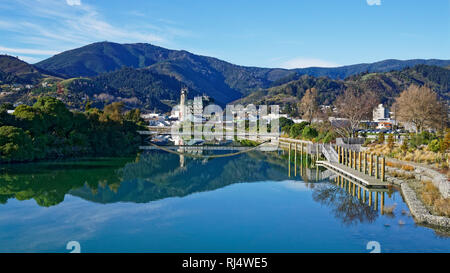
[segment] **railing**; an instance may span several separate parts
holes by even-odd
[[[326,144],[320,144],[322,149],[321,150],[321,151],[325,157],[329,162],[336,162],[336,164],[339,160],[338,155],[330,143],[329,145]]]
[[[337,146],[338,152],[338,163],[351,168],[365,175],[372,176],[385,182],[385,158],[380,156],[369,153],[357,151],[341,146]]]

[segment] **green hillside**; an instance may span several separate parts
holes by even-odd
[[[411,84],[426,85],[430,87],[438,93],[440,97],[446,100],[450,100],[450,70],[442,67],[423,65],[418,65],[411,68],[407,68],[403,70],[381,73],[363,73],[349,77],[344,80],[335,80],[325,77],[318,78],[304,75],[295,80],[276,86],[254,92],[248,96],[237,101],[244,104],[252,103],[257,105],[262,104],[296,105],[301,99],[308,88],[317,88],[319,96],[319,104],[329,105],[333,103],[337,96],[347,87],[353,87],[364,90],[371,90],[377,92],[382,103],[391,104],[397,96]]]
[[[0,96],[0,102],[21,102],[27,104],[33,104],[40,96],[52,96],[58,98],[74,109],[83,109],[88,101],[94,106],[102,108],[106,104],[117,101],[123,101],[127,108],[138,108],[142,109],[164,111],[162,112],[170,111],[172,104],[176,104],[179,99],[181,88],[184,84],[172,77],[158,74],[152,71],[145,69],[124,68],[113,72],[105,73],[98,76],[90,78],[82,77],[72,78],[64,80],[58,80],[54,78],[46,78],[42,79],[40,84],[36,85],[31,89],[23,89],[19,91],[8,92],[8,95]],[[200,94],[200,93],[194,90],[190,90],[189,97]]]
[[[93,77],[106,72],[116,71],[123,67],[140,68],[146,68],[160,74],[171,76],[182,82],[190,88],[210,96],[218,103],[222,105],[246,96],[256,90],[269,88],[294,75],[307,75],[317,77],[327,77],[333,79],[343,79],[364,72],[386,72],[394,70],[399,70],[419,64],[442,66],[450,66],[450,60],[387,60],[375,63],[361,64],[332,68],[320,68],[316,67],[297,69],[264,68],[239,66],[211,57],[197,55],[181,50],[171,50],[149,44],[120,44],[108,42],[99,42],[61,53],[36,64],[38,68],[60,75],[64,75],[69,78],[84,76],[85,77]]]
[[[15,57],[7,55],[0,55],[0,82],[3,84],[15,84],[13,83],[22,84],[29,84],[37,82],[42,76],[40,72],[33,66]]]

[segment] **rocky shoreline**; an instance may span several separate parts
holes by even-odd
[[[417,196],[414,190],[409,186],[407,182],[401,179],[389,176],[387,176],[386,180],[391,183],[400,186],[402,194],[413,216],[417,223],[443,227],[450,228],[450,218],[441,216],[432,215],[421,201]],[[430,178],[430,177],[422,175],[418,172],[415,172],[415,177],[420,181],[426,178]],[[435,181],[439,181],[439,177],[435,177],[428,180]],[[445,178],[445,182],[448,183],[446,179]]]

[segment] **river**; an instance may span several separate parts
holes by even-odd
[[[379,206],[370,206],[345,189],[335,183],[335,178],[327,178],[324,169],[316,169],[311,166],[298,166],[295,174],[293,163],[289,169],[286,156],[276,152],[251,152],[237,156],[205,160],[189,158],[157,151],[151,151],[129,158],[103,158],[7,165],[1,165],[0,184],[0,252],[71,252],[66,247],[68,242],[76,240],[81,252],[364,252],[371,252],[367,247],[369,242],[376,241],[382,252],[450,252],[450,238],[448,234],[415,224],[400,193],[394,188],[385,193],[384,207],[395,207],[392,213],[381,213]]]

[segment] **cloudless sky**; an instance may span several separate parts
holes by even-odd
[[[128,0],[124,1],[112,0],[0,0],[0,52],[16,56],[33,63],[63,51],[99,41],[126,43],[145,42],[172,49],[183,49],[198,54],[212,56],[240,65],[270,67],[282,67],[333,66],[378,61],[391,58],[400,59],[427,58],[450,59],[450,0],[312,0],[308,1],[224,0]]]

